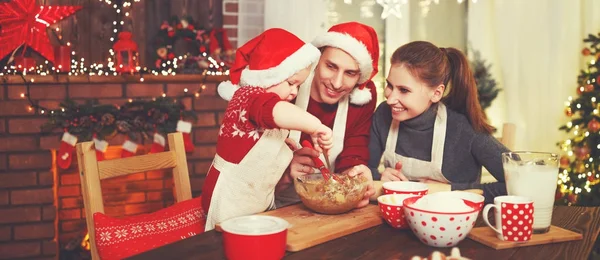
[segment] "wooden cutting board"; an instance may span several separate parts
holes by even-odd
[[[533,234],[531,240],[526,242],[516,242],[504,241],[497,238],[495,231],[486,226],[486,227],[473,228],[469,235],[469,238],[495,249],[503,249],[529,246],[577,240],[581,240],[583,237],[581,234],[555,226],[551,226],[549,232],[542,234]]]
[[[287,240],[287,251],[296,252],[334,239],[382,224],[383,220],[380,215],[379,206],[370,204],[364,208],[356,209],[344,214],[336,215],[326,215],[315,213],[307,208],[301,203],[258,214],[280,217],[284,219],[290,223]],[[216,230],[221,231],[219,225],[217,225]]]

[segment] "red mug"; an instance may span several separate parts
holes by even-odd
[[[528,241],[531,239],[533,224],[533,215],[534,209],[533,204],[533,200],[529,198],[520,196],[499,196],[494,199],[494,204],[489,204],[484,207],[483,212],[483,219],[487,225],[495,231],[499,240],[521,242]],[[488,219],[488,212],[493,208],[495,208],[495,220],[496,224],[495,226],[490,223]]]
[[[224,251],[228,260],[278,260],[284,258],[287,240],[287,230],[289,226],[288,222],[278,217],[258,215],[251,215],[234,218],[227,220],[220,224],[223,234]]]

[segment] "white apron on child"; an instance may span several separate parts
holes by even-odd
[[[417,181],[423,179],[429,179],[445,183],[449,183],[442,173],[442,166],[447,123],[447,112],[444,104],[439,103],[434,125],[431,158],[431,162],[416,159],[399,155],[395,153],[396,149],[399,125],[399,121],[393,119],[387,137],[385,150],[383,154],[385,168],[395,168],[397,161],[402,163],[401,173],[411,181]]]
[[[274,207],[274,190],[276,185],[293,158],[293,153],[285,143],[289,130],[270,129],[265,131],[258,141],[238,164],[228,162],[216,154],[212,164],[220,173],[213,192],[207,217],[205,230],[214,229],[214,225],[230,218],[263,212]],[[236,149],[234,146],[229,149]]]
[[[336,159],[343,150],[349,104],[349,95],[346,95],[339,100],[333,127],[332,131],[333,133],[333,146],[331,150],[329,150],[329,165],[334,168]],[[305,82],[299,89],[295,104],[306,112],[310,99],[310,93],[313,75],[312,71],[311,73],[307,78]],[[277,206],[280,207],[299,202],[300,200],[294,189],[293,184],[291,187],[278,193],[276,198]],[[290,138],[294,141],[296,145],[300,146],[300,142],[301,132],[293,130],[294,131],[290,131]],[[322,153],[319,158],[324,162],[326,161]],[[321,171],[317,170],[315,171],[318,173]],[[329,171],[334,172],[334,169]]]

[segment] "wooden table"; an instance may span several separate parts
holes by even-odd
[[[559,206],[554,209],[552,224],[570,230],[584,234],[582,240],[552,244],[500,250],[496,250],[467,238],[458,244],[463,256],[474,259],[587,259],[600,232],[600,207],[573,207]],[[436,249],[449,255],[449,248],[440,249],[427,246],[419,241],[410,230],[395,230],[384,224],[362,231],[310,248],[294,253],[288,253],[284,259],[410,259],[413,255],[427,256]],[[210,231],[205,233],[152,250],[130,258],[134,260],[173,259],[225,259],[222,244],[221,234],[215,231]],[[477,226],[485,225],[480,217]]]

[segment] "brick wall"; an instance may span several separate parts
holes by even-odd
[[[238,12],[239,7],[238,0],[223,0],[223,27],[227,32],[229,39],[231,43],[234,48],[238,46],[238,16],[239,10]]]
[[[59,147],[61,133],[57,132],[47,136],[40,135],[39,126],[45,122],[45,117],[28,110],[28,102],[21,97],[26,87],[15,78],[0,78],[0,259],[56,259],[60,240],[65,241],[78,235],[85,230],[85,222],[76,163],[70,169],[55,171],[52,150]],[[191,92],[200,88],[199,79],[183,79],[176,76],[169,82],[147,80],[143,84],[118,77],[105,77],[99,80],[79,80],[75,77],[59,79],[55,82],[51,77],[38,77],[30,87],[32,97],[48,108],[57,108],[60,101],[69,98],[82,102],[94,100],[107,104],[121,104],[131,98],[153,98],[165,93],[170,96],[179,95],[186,87]],[[154,211],[173,202],[171,175],[158,172],[149,172],[126,176],[116,180],[106,180],[102,183],[107,214],[115,216],[131,215]],[[188,157],[191,184],[194,197],[200,194],[204,176],[214,155],[218,127],[227,103],[216,94],[216,83],[220,78],[206,84],[206,89],[199,98],[186,100],[186,106],[196,111],[198,119],[191,134],[197,148]],[[108,143],[119,146],[124,141],[124,137],[117,135]],[[117,156],[119,147],[112,149]]]

